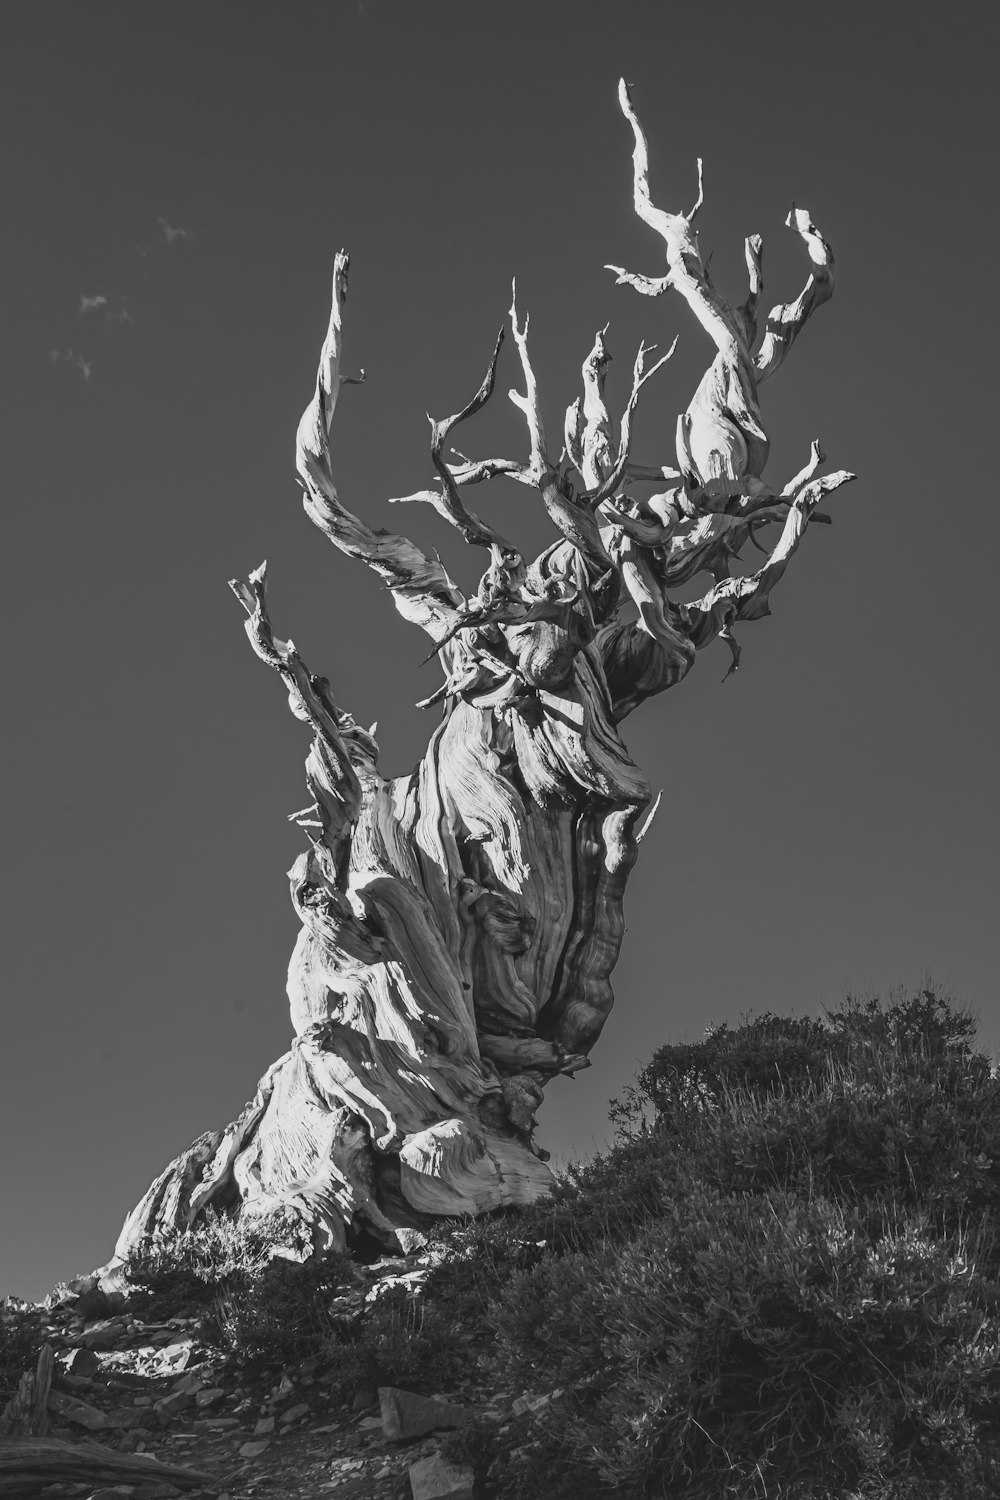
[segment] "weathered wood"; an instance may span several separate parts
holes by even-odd
[[[182,1489],[195,1489],[213,1484],[213,1476],[204,1472],[118,1452],[90,1441],[72,1442],[53,1438],[0,1436],[0,1494],[37,1494],[42,1486],[62,1482],[107,1482],[113,1484],[137,1484],[154,1480],[170,1483]]]
[[[422,703],[442,705],[442,719],[411,776],[383,779],[373,732],[363,731],[270,623],[263,567],[234,587],[254,652],[283,679],[293,713],[313,731],[305,770],[311,805],[294,816],[309,844],[290,872],[292,902],[302,924],[287,976],[294,1041],[229,1128],[204,1135],[162,1173],[124,1225],[118,1257],[152,1233],[189,1228],[207,1208],[238,1216],[290,1210],[318,1250],[346,1245],[360,1229],[392,1248],[435,1216],[479,1212],[532,1200],[552,1185],[544,1154],[534,1143],[535,1115],[549,1079],[585,1067],[612,1005],[611,977],[624,935],[623,899],[651,795],[619,732],[620,721],[645,699],[679,683],[704,648],[721,638],[736,669],[741,655],[733,627],[760,618],[822,499],[854,477],[846,471],[820,475],[824,455],[814,442],[807,465],[782,487],[762,478],[770,446],[758,392],[833,288],[833,252],[802,208],[787,218],[810,254],[812,273],[796,301],[776,304],[760,328],[763,242],[747,236],[748,297],[736,307],[711,282],[692,226],[705,199],[700,161],[696,203],[686,214],[656,208],[649,189],[649,146],[624,82],[618,100],[632,134],[634,210],[663,242],[666,273],[654,279],[612,266],[620,283],[651,297],[677,291],[710,337],[716,353],[687,407],[660,429],[676,448],[640,465],[631,456],[632,419],[649,380],[674,350],[651,365],[641,345],[620,422],[612,418],[607,327],[598,333],[581,369],[583,390],[567,409],[562,457],[549,452],[528,340],[529,320],[511,300],[510,325],[523,387],[509,393],[526,420],[527,456],[470,458],[447,447],[457,425],[471,422],[493,395],[503,337],[498,339],[479,391],[454,416],[431,422],[430,462],[437,485],[401,498],[429,503],[491,562],[468,599],[437,562],[403,537],[372,529],[342,503],[334,480],[333,421],[340,394],[349,256],[335,257],[331,311],[313,395],[298,428],[297,465],[308,514],[336,546],[381,576],[401,614],[429,633],[445,679]],[[464,502],[463,490],[502,474],[534,489],[555,530],[554,542],[532,561]],[[692,603],[678,602],[673,591],[704,573],[708,589]],[[741,563],[748,543],[765,555],[755,571]],[[773,521],[781,531],[769,550],[759,535]]]
[[[47,1417],[54,1358],[52,1345],[45,1344],[40,1352],[35,1371],[25,1371],[21,1378],[18,1390],[0,1414],[0,1436],[43,1437],[47,1431],[48,1423]]]

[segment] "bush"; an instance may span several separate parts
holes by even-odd
[[[703,1497],[903,1497],[992,1494],[1000,1439],[1000,1267],[993,1229],[1000,1188],[1000,1086],[988,1059],[973,1049],[973,1022],[931,992],[910,999],[846,1004],[820,1021],[762,1017],[710,1032],[701,1044],[660,1048],[616,1113],[621,1132],[615,1149],[563,1182],[549,1203],[481,1230],[480,1259],[490,1244],[549,1230],[539,1258],[500,1277],[490,1312],[495,1383],[561,1393],[519,1440],[466,1434],[504,1496],[554,1495],[571,1493]]]
[[[334,1319],[329,1311],[331,1300],[355,1281],[355,1270],[345,1256],[331,1255],[321,1260],[294,1261],[287,1258],[290,1227],[283,1214],[245,1221],[211,1217],[186,1232],[152,1238],[133,1251],[124,1268],[132,1309],[149,1320],[202,1312],[204,1333],[225,1353],[248,1363],[293,1363],[326,1352],[333,1335]]]
[[[800,1495],[864,1488],[881,1495],[887,1482],[909,1472],[971,1482],[982,1469],[982,1440],[991,1416],[1000,1344],[1000,1287],[976,1271],[968,1243],[938,1240],[919,1217],[900,1211],[873,1242],[866,1223],[828,1198],[805,1201],[790,1194],[723,1196],[695,1182],[631,1243],[553,1260],[513,1279],[494,1309],[494,1323],[509,1373],[535,1387],[564,1387],[568,1394],[546,1415],[542,1466],[582,1455],[607,1493],[748,1497],[782,1492]]]

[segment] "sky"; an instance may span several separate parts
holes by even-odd
[[[22,2],[11,6],[0,69],[0,198],[3,202],[0,472],[3,494],[2,946],[0,1292],[31,1297],[108,1259],[123,1218],[161,1168],[198,1134],[232,1119],[291,1036],[283,982],[296,927],[284,878],[302,837],[285,819],[302,804],[307,733],[247,644],[227,579],[269,559],[272,618],[363,724],[378,719],[384,775],[408,772],[433,725],[412,705],[438,685],[421,633],[401,620],[371,574],[334,550],[304,516],[293,476],[294,428],[312,390],[335,249],[352,251],[346,359],[369,377],[337,409],[341,496],[373,524],[406,530],[473,585],[480,567],[428,509],[386,503],[430,482],[427,417],[456,411],[478,386],[516,274],[548,424],[557,431],[596,330],[610,319],[610,398],[621,405],[639,337],[679,350],[643,394],[632,451],[641,462],[671,462],[675,421],[711,356],[708,341],[679,297],[649,301],[613,284],[607,262],[659,275],[660,242],[631,212],[631,138],[615,96],[624,73],[649,138],[653,200],[675,211],[694,201],[698,155],[706,162],[700,240],[718,286],[743,300],[743,235],[765,236],[765,305],[797,295],[807,268],[784,219],[792,201],[808,208],[837,253],[837,289],[763,393],[773,446],[767,475],[781,484],[804,463],[811,438],[860,479],[831,499],[832,527],[812,527],[772,600],[773,618],[743,627],[741,671],[724,683],[726,647],[705,651],[687,680],[628,719],[626,741],[664,799],[630,883],[616,1006],[587,1072],[549,1087],[538,1138],[562,1165],[610,1139],[607,1107],[657,1046],[753,1011],[816,1015],[845,997],[936,983],[979,1016],[986,1049],[1000,1050],[997,924],[994,308],[998,208],[991,182],[997,16],[980,6],[924,3],[554,3],[351,0],[264,5]],[[484,504],[503,529],[537,551],[551,534],[530,492],[498,487]],[[524,453],[523,420],[500,399],[462,434],[465,451]],[[518,382],[509,344],[499,389]]]

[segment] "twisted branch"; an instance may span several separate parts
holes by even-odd
[[[298,860],[292,872],[293,897],[301,915],[348,959],[363,963],[375,961],[380,951],[379,941],[355,914],[346,895],[353,834],[363,803],[362,779],[374,778],[378,748],[371,734],[361,730],[350,715],[336,708],[328,680],[310,674],[292,642],[275,637],[266,604],[266,563],[249,575],[249,582],[233,579],[229,585],[248,615],[244,629],[257,656],[280,675],[288,690],[290,709],[297,718],[310,724],[315,734],[306,761],[306,783],[314,802],[294,819],[308,836],[312,851]]]
[[[462,422],[482,409],[494,391],[497,363],[504,336],[503,327],[499,332],[487,372],[476,395],[460,412],[442,420],[429,419],[431,423],[431,458],[442,487],[440,491],[422,490],[407,496],[391,499],[389,503],[428,502],[451,524],[456,527],[467,543],[488,548],[496,548],[513,560],[520,561],[520,553],[491,526],[466,508],[458,492],[458,484],[451,469],[442,457],[444,445],[453,429]],[[477,477],[481,479],[489,476],[482,471]]]
[[[774,373],[783,361],[795,340],[813,312],[834,294],[834,265],[832,249],[812,222],[808,210],[796,208],[794,203],[784,224],[799,234],[807,248],[813,268],[803,290],[794,302],[774,305],[768,316],[764,338],[754,361],[758,384]]]
[[[304,507],[310,518],[340,550],[364,562],[386,581],[400,613],[436,637],[447,631],[462,596],[439,561],[428,558],[412,541],[401,536],[369,527],[341,503],[333,477],[330,444],[332,423],[341,386],[350,380],[341,375],[342,313],[347,294],[349,254],[341,249],[335,256],[330,318],[319,361],[315,393],[299,423],[296,444],[296,468],[305,492]]]

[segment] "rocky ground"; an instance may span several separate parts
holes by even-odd
[[[66,1479],[9,1492],[33,1493],[60,1500],[161,1500],[186,1493],[194,1500],[249,1500],[253,1497],[287,1496],[299,1500],[335,1494],[341,1500],[471,1500],[476,1491],[471,1468],[449,1462],[440,1452],[443,1435],[473,1415],[511,1426],[523,1442],[524,1419],[538,1403],[530,1397],[466,1388],[422,1396],[390,1388],[357,1390],[349,1406],[332,1396],[333,1378],[315,1358],[281,1372],[278,1379],[234,1372],[201,1337],[198,1317],[174,1317],[163,1323],[146,1322],[84,1280],[47,1298],[41,1337],[54,1351],[47,1436],[83,1446],[92,1443],[145,1464],[152,1459],[193,1472],[186,1477],[135,1473],[98,1482]],[[411,1261],[384,1261],[364,1269],[365,1284],[351,1295],[360,1303],[421,1275]]]

